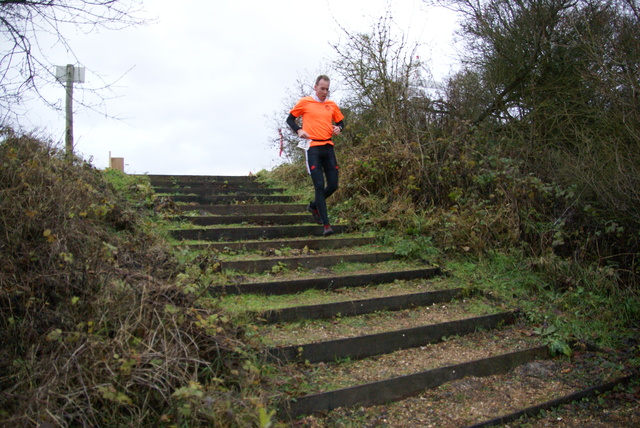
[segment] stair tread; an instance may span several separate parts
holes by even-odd
[[[306,205],[293,203],[283,204],[232,204],[214,205],[208,204],[204,205],[195,203],[192,204],[185,203],[177,205],[181,212],[204,212],[216,215],[226,215],[241,214],[245,215],[255,213],[263,214],[266,213],[306,213]]]
[[[296,249],[300,250],[306,248],[313,250],[320,250],[332,248],[341,248],[345,246],[359,246],[374,242],[374,238],[368,237],[349,237],[338,235],[334,235],[330,237],[293,237],[287,240],[276,239],[236,241],[216,242],[198,241],[186,242],[182,244],[195,249],[208,249],[223,252],[254,251],[274,251],[280,249]]]
[[[410,269],[364,273],[357,273],[349,275],[308,277],[301,279],[291,279],[272,281],[232,283],[233,284],[216,285],[209,287],[209,291],[212,295],[246,293],[267,294],[290,294],[297,293],[311,289],[323,290],[336,289],[346,287],[354,287],[392,282],[398,280],[428,279],[441,274],[440,267],[427,267],[420,269]],[[244,276],[239,279],[248,279]]]
[[[253,295],[248,298],[242,295],[230,295],[221,297],[221,302],[227,310],[235,314],[250,312],[257,313],[307,307],[346,303],[377,299],[394,298],[405,296],[447,292],[458,292],[462,289],[443,281],[441,276],[431,279],[418,279],[406,281],[397,281],[370,286],[343,288],[339,290],[323,291],[312,290],[305,292],[290,295],[264,296]]]
[[[318,319],[362,315],[382,311],[397,311],[447,302],[460,295],[462,289],[448,289],[423,292],[419,293],[409,293],[380,297],[370,296],[366,299],[297,306],[252,312],[253,317],[268,323],[277,323],[303,321]]]
[[[280,239],[288,237],[296,237],[323,236],[323,226],[317,225],[293,225],[283,226],[273,225],[261,226],[209,227],[171,230],[170,233],[174,238],[182,240],[201,240],[224,241],[235,241],[243,239],[249,240],[266,239]],[[339,234],[348,230],[348,226],[342,225],[332,226],[335,234]]]
[[[298,261],[318,259],[355,258],[363,256],[373,256],[377,255],[386,256],[396,256],[395,251],[383,250],[376,251],[364,251],[360,252],[348,251],[333,251],[329,253],[320,253],[316,252],[304,254],[299,252],[299,253],[280,256],[266,256],[258,255],[242,257],[221,257],[222,263],[226,263],[263,262],[275,262]]]
[[[305,320],[301,323],[266,325],[260,328],[261,335],[264,341],[271,346],[286,346],[301,345],[307,343],[315,343],[395,331],[468,319],[472,319],[504,312],[496,308],[483,308],[483,313],[473,314],[468,314],[469,309],[478,306],[467,301],[441,303],[395,312],[382,312],[345,318],[341,317],[334,320]],[[476,307],[475,311],[480,312]]]

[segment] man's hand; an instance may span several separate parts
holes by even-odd
[[[335,125],[333,125],[333,135],[340,135],[341,131],[341,128],[339,126]]]
[[[302,129],[299,129],[297,132],[298,137],[302,138],[309,139],[310,137],[308,133]]]

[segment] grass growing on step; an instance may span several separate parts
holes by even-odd
[[[236,241],[218,241],[196,240],[180,240],[172,238],[168,241],[173,245],[177,247],[188,247],[195,251],[209,248],[223,253],[234,254],[246,254],[259,252],[260,250],[255,251],[250,249],[254,244],[260,244],[261,249],[263,247],[276,249],[297,248],[303,248],[306,243],[313,238],[307,237],[297,237],[293,238],[270,240]],[[335,235],[333,239],[339,242],[343,240],[366,238],[372,239],[375,236],[369,232],[351,232],[346,236]]]
[[[382,252],[391,252],[392,248],[373,245],[361,246],[324,250],[316,250],[306,247],[301,249],[288,247],[280,248],[270,248],[264,251],[221,252],[220,256],[223,260],[230,261],[242,261],[272,259],[292,257],[321,256],[333,256],[363,254],[370,254]]]
[[[283,164],[278,168],[270,171],[262,170],[257,175],[257,180],[267,187],[284,187],[287,195],[292,196],[301,201],[311,201],[314,197],[313,188],[303,165]]]
[[[310,290],[292,295],[267,296],[251,294],[235,295],[218,298],[220,305],[230,312],[236,314],[243,313],[247,311],[256,311],[260,312],[272,309],[278,309],[297,306],[314,305],[374,298],[393,296],[453,288],[457,288],[459,284],[440,278],[422,279],[408,281],[397,281],[387,284],[339,289],[331,291]]]
[[[250,274],[236,271],[226,270],[220,275],[211,278],[211,285],[216,285],[221,286],[248,283],[263,283],[268,282],[307,279],[315,279],[326,278],[334,276],[340,276],[373,274],[396,271],[407,271],[430,268],[422,263],[418,263],[405,261],[392,260],[375,264],[359,263],[342,263],[332,268],[316,268],[312,269],[300,268],[293,270],[283,267],[275,269],[268,273],[260,273]]]
[[[380,263],[379,263],[372,267],[370,264],[362,263],[339,263],[331,269],[333,273],[341,275],[350,274],[370,269],[374,272],[381,272],[397,270],[402,270],[426,268],[430,267],[421,262],[406,260],[392,260]]]

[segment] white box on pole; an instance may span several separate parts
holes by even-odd
[[[73,66],[73,74],[72,83],[85,83],[85,67],[79,67]],[[67,81],[67,66],[56,66],[56,71],[55,76],[58,81],[63,82]]]

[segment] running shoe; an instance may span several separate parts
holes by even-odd
[[[314,209],[310,206],[312,205],[310,203],[307,207],[307,209],[311,214],[316,222],[316,223],[321,224],[322,224],[322,220],[318,209]]]

